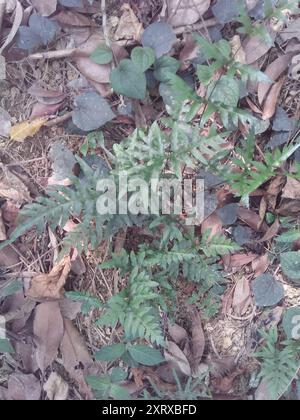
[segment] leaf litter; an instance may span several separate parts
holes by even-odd
[[[45,66],[36,78],[37,85],[24,84],[28,97],[35,102],[30,109],[16,118],[13,110],[5,109],[5,102],[1,102],[0,123],[1,136],[20,142],[15,147],[35,149],[34,143],[42,141],[52,162],[35,179],[40,187],[60,183],[72,189],[70,178],[76,173],[75,155],[82,137],[67,137],[68,145],[49,153],[54,139],[66,138],[64,128],[55,125],[66,112],[83,131],[103,130],[105,134],[110,122],[116,117],[116,91],[112,94],[110,79],[111,70],[123,59],[129,59],[132,47],[141,44],[154,50],[157,59],[169,53],[180,58],[181,69],[189,69],[190,63],[199,57],[199,49],[190,37],[183,37],[175,28],[184,25],[199,25],[211,19],[228,29],[238,16],[234,2],[182,1],[174,14],[178,2],[166,1],[168,23],[156,21],[160,11],[153,15],[150,25],[151,6],[145,6],[148,18],[144,17],[142,9],[131,4],[123,7],[118,17],[109,17],[109,26],[115,18],[116,25],[110,29],[112,39],[107,43],[107,34],[90,35],[99,25],[91,6],[81,0],[31,1],[35,11],[22,22],[30,21],[23,39],[32,42],[31,47],[40,49],[29,60],[49,59],[50,68],[61,59],[62,66],[56,66],[56,73],[64,72],[63,83],[54,83],[55,72],[48,81],[40,83],[47,71]],[[229,191],[222,202],[219,194],[211,191],[209,196],[215,198],[204,222],[196,231],[211,229],[210,240],[216,235],[234,236],[243,248],[223,259],[229,274],[223,297],[229,296],[230,308],[224,319],[220,313],[212,320],[220,325],[213,330],[204,304],[182,325],[182,315],[185,305],[175,322],[168,327],[169,340],[165,352],[166,363],[156,369],[135,371],[136,389],[148,385],[147,378],[154,377],[162,388],[170,390],[175,383],[172,368],[176,371],[182,382],[209,366],[214,366],[217,373],[210,378],[213,392],[227,396],[236,391],[235,385],[241,375],[246,378],[248,359],[242,349],[247,344],[241,335],[241,324],[247,330],[252,323],[253,304],[260,309],[254,313],[260,318],[260,311],[278,304],[277,325],[281,320],[283,308],[286,304],[281,278],[268,251],[286,231],[285,222],[280,216],[298,215],[299,209],[299,180],[284,175],[291,168],[281,166],[279,176],[270,179],[258,188],[245,208],[238,204],[233,192]],[[29,234],[15,248],[5,248],[0,251],[0,265],[10,268],[25,263],[35,271],[23,276],[26,295],[33,299],[33,306],[27,314],[24,307],[26,301],[22,291],[14,295],[8,314],[15,318],[14,312],[21,306],[22,319],[11,319],[10,324],[12,331],[29,326],[31,311],[34,316],[33,323],[34,343],[13,343],[22,360],[20,366],[27,366],[26,374],[12,373],[1,394],[9,399],[37,399],[62,400],[69,399],[73,386],[65,375],[55,371],[48,375],[48,367],[55,368],[60,363],[71,377],[82,398],[94,398],[86,379],[97,368],[83,337],[93,349],[92,340],[99,340],[99,348],[109,341],[111,331],[101,329],[101,338],[95,332],[95,327],[80,312],[83,304],[64,297],[64,286],[89,283],[89,293],[105,293],[96,273],[91,276],[90,269],[96,254],[90,249],[85,256],[77,255],[75,259],[67,257],[56,263],[58,242],[52,240],[50,245],[41,251],[37,241],[31,249],[29,258],[27,251],[32,239]],[[290,140],[295,124],[295,113],[288,103],[287,87],[299,78],[297,55],[297,17],[280,30],[280,39],[288,43],[280,45],[263,42],[258,36],[230,35],[235,60],[241,63],[250,63],[259,68],[270,78],[271,83],[259,82],[239,103],[247,108],[247,103],[255,114],[260,114],[268,123],[259,137],[255,157],[259,163],[265,150],[263,146],[280,134],[282,145]],[[4,240],[13,228],[19,208],[32,200],[34,194],[10,166],[3,168],[0,180],[0,240]],[[23,13],[21,2],[17,2],[15,17],[5,21],[6,31],[12,31],[1,54],[5,57],[21,24]],[[290,255],[283,256],[284,281],[297,281],[293,264],[298,250],[293,248]],[[247,5],[253,18],[260,19],[264,14],[261,2],[249,1]],[[78,71],[88,78],[86,85],[70,90],[66,82],[77,82]],[[138,97],[152,105],[151,99],[158,95],[154,87],[149,97],[146,93]],[[144,71],[149,66],[133,55],[132,60]],[[47,380],[42,385],[37,368],[46,374]],[[38,367],[31,363],[28,356],[33,350]],[[185,288],[196,294],[198,285],[189,285]],[[226,359],[225,353],[236,355],[235,361]],[[274,26],[266,28],[275,40]],[[76,215],[68,224],[76,226],[78,222]],[[117,93],[128,94],[128,90],[122,86]],[[61,237],[62,231],[58,230],[53,233],[54,238]],[[72,323],[74,320],[81,328],[82,336]],[[132,119],[123,129],[134,128]],[[11,73],[11,65],[8,59],[6,75]],[[57,32],[65,34],[62,39],[56,38]],[[221,84],[228,79],[221,73]],[[219,98],[212,94],[213,101],[218,102]],[[296,44],[295,50],[290,49],[292,42]],[[96,57],[96,48],[103,48]],[[124,386],[129,388],[132,384],[128,381]],[[35,164],[29,165],[30,174]],[[77,258],[77,268],[72,265]],[[211,35],[210,27],[204,28]],[[216,120],[219,129],[223,125]],[[88,317],[94,317],[92,309]],[[115,53],[119,47],[120,57]],[[50,143],[46,141],[50,132]],[[48,46],[44,52],[43,44]]]

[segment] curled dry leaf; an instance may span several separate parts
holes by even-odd
[[[176,0],[167,0],[168,23],[175,27],[186,25],[191,25],[197,22],[206,12],[210,6],[211,0],[184,0],[180,1]]]
[[[41,390],[42,392],[40,381],[32,374],[27,375],[22,373],[13,373],[9,376],[8,383],[8,391],[7,396],[9,400],[39,400],[41,395]]]
[[[265,234],[262,239],[259,240],[258,243],[262,243],[270,240],[274,238],[278,233],[281,225],[280,222],[279,218],[277,218],[275,222],[270,226]]]
[[[263,109],[262,120],[266,120],[272,117],[275,113],[277,105],[277,101],[281,90],[284,83],[284,78],[283,78],[273,85],[270,90],[266,99],[265,104]]]
[[[121,8],[122,12],[123,12],[118,24],[117,28],[113,36],[114,40],[123,40],[121,39],[130,40],[136,40],[136,41],[140,40],[143,30],[143,26],[128,3],[125,3]]]
[[[48,379],[44,385],[43,388],[46,393],[49,400],[54,401],[52,400],[57,400],[61,401],[63,400],[67,400],[69,391],[69,387],[67,383],[55,372],[51,372],[51,373]]]
[[[168,327],[168,331],[172,339],[176,344],[180,344],[189,338],[186,330],[182,327],[177,324],[173,324],[169,323]]]
[[[205,337],[200,316],[198,312],[194,312],[192,315],[192,321],[191,332],[192,336],[191,349],[191,355],[190,362],[194,372],[197,371],[203,356],[205,347]]]
[[[242,277],[244,278],[238,280],[235,287],[232,304],[234,311],[239,317],[244,315],[247,311],[251,304],[251,291],[249,281],[246,277]]]
[[[32,298],[37,300],[44,299],[52,299],[50,300],[61,299],[63,296],[63,288],[65,284],[71,269],[71,261],[70,256],[66,256],[53,268],[49,274],[41,274],[36,276],[32,278],[29,290],[28,289],[27,295]]]
[[[240,207],[238,213],[241,220],[253,229],[258,232],[266,232],[268,228],[268,226],[264,221],[262,224],[262,221],[258,214],[257,215],[254,211],[244,208],[245,207]]]
[[[291,52],[290,54],[286,54],[279,57],[270,64],[268,66],[266,70],[265,71],[265,75],[268,76],[271,81],[276,82],[281,75],[288,67],[291,62],[291,59],[293,54]],[[260,104],[263,104],[265,98],[267,94],[270,90],[273,84],[264,82],[260,82],[258,85],[258,99]]]
[[[181,349],[173,342],[169,341],[165,350],[164,351],[164,355],[166,360],[171,367],[187,376],[191,376],[191,368],[186,356],[185,355]]]
[[[252,262],[252,268],[254,272],[255,277],[257,277],[265,273],[267,270],[270,264],[270,260],[269,259],[268,254],[266,254],[259,257]]]
[[[287,181],[282,193],[282,197],[294,200],[300,200],[300,181],[296,179],[289,177],[288,176]]]
[[[19,205],[21,205],[31,201],[30,193],[27,187],[17,174],[5,166],[0,164],[0,169],[2,166],[2,171],[3,171],[0,175],[0,197],[10,200]]]
[[[31,112],[30,119],[45,118],[43,117],[54,115],[63,105],[62,101],[61,103],[51,105],[47,105],[42,103],[38,103],[34,104]]]
[[[245,254],[234,254],[229,256],[230,259],[229,260],[228,264],[226,264],[226,268],[227,270],[240,268],[251,263],[252,262],[257,258],[257,254],[249,253]]]
[[[61,343],[60,350],[62,355],[63,365],[72,379],[76,381],[78,385],[80,393],[87,399],[92,399],[93,395],[91,390],[85,380],[85,376],[88,369],[93,363],[93,361],[90,355],[83,339],[80,335],[78,331],[69,320],[64,320],[65,332]]]
[[[40,118],[30,121],[25,121],[21,123],[19,123],[13,126],[10,131],[10,136],[12,140],[20,142],[23,142],[26,138],[34,136],[42,127],[48,120],[48,118],[42,117],[44,118]]]
[[[58,349],[62,341],[64,334],[64,325],[58,302],[45,302],[38,305],[35,311],[35,315],[33,325],[34,340],[37,347],[36,350],[36,360],[40,370],[44,372],[47,367],[50,366],[57,356]]]

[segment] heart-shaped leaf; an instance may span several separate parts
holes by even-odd
[[[163,56],[156,61],[155,66],[154,75],[157,80],[164,83],[168,82],[169,78],[170,75],[175,74],[178,70],[180,66],[180,62],[174,58],[172,57],[167,56]]]
[[[75,102],[76,108],[73,114],[73,122],[76,126],[85,131],[90,131],[95,130],[99,128],[105,124],[113,119],[115,115],[111,109],[108,104],[98,93],[94,92],[88,92],[77,97]]]
[[[110,77],[111,82],[112,86],[115,91],[120,94],[131,98],[143,100],[146,95],[146,77],[144,73],[140,71],[136,65],[132,61],[128,59],[123,59],[120,63],[119,67],[112,70]]]
[[[29,26],[32,31],[40,36],[44,45],[48,44],[54,39],[59,27],[57,23],[45,17],[41,16],[37,14],[35,14],[30,17],[29,22]]]
[[[225,225],[232,225],[237,221],[238,215],[239,206],[235,203],[231,203],[231,204],[226,205],[222,208],[218,210],[217,211],[218,216],[219,216],[224,224]]]
[[[148,27],[146,29],[143,33],[141,41],[143,46],[152,48],[155,52],[157,58],[159,58],[170,51],[177,39],[175,34],[170,25],[166,23],[162,22],[157,22],[152,24]]]
[[[72,8],[73,7],[79,8],[83,7],[83,5],[82,0],[59,0],[59,3],[64,6]]]
[[[290,252],[282,253],[281,256],[281,267],[284,274],[292,281],[298,284],[300,284],[300,251],[296,252]]]
[[[103,45],[98,46],[93,52],[90,57],[92,60],[93,61],[98,64],[101,65],[109,64],[112,60],[113,58],[113,54],[111,49],[107,46],[103,44]]]
[[[256,279],[253,284],[252,287],[255,299],[255,302],[258,307],[266,307],[273,306],[280,302],[284,297],[284,290],[283,285],[279,282],[272,276],[268,274],[263,274]]]
[[[212,7],[212,10],[219,23],[225,24],[230,22],[234,20],[239,14],[239,10],[240,2],[237,0],[217,0],[216,4]]]
[[[155,53],[153,49],[148,47],[137,47],[135,48],[134,48],[131,54],[131,58],[133,62],[140,71],[143,72],[147,71],[154,63],[155,61]]]

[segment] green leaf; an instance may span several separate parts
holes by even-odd
[[[9,340],[1,338],[0,339],[0,353],[14,353],[14,349],[13,348],[9,341]]]
[[[284,316],[283,321],[283,328],[286,335],[288,339],[299,340],[300,338],[300,307],[294,307],[296,308],[291,308],[287,310]]]
[[[109,393],[112,398],[116,400],[131,400],[131,397],[129,391],[128,391],[124,388],[118,385],[114,384],[112,384],[110,389],[110,393]]]
[[[209,99],[214,103],[219,103],[231,107],[236,107],[238,103],[239,99],[239,83],[234,78],[227,76],[223,76],[214,84],[212,83],[208,88],[207,94],[207,98]]]
[[[112,70],[110,78],[113,89],[119,94],[132,98],[141,100],[145,99],[146,93],[146,77],[144,73],[140,71],[138,67],[129,59],[121,60],[119,67]]]
[[[180,62],[172,57],[166,56],[162,57],[156,61],[154,71],[154,75],[157,80],[161,82],[166,83],[170,80],[169,74],[170,75],[176,74],[180,66]]]
[[[113,369],[110,376],[111,376],[111,380],[113,383],[117,383],[123,381],[127,378],[128,375],[127,372],[122,369],[118,367]]]
[[[94,390],[101,392],[103,394],[108,391],[111,385],[111,382],[109,377],[107,376],[100,377],[92,376],[88,376],[86,379],[87,384]]]
[[[95,353],[95,359],[98,360],[112,362],[122,357],[122,356],[126,351],[126,345],[121,343],[117,344],[115,344],[101,348],[100,350]]]
[[[103,45],[98,46],[92,53],[90,56],[91,60],[100,65],[102,65],[109,64],[113,59],[113,55],[112,51],[107,45],[103,44]]]
[[[148,47],[138,47],[134,48],[131,54],[131,59],[132,61],[141,72],[144,72],[148,70],[154,63],[156,58],[155,57],[155,53],[153,49]]]
[[[144,365],[147,366],[153,366],[161,363],[165,360],[164,359],[159,350],[154,349],[150,347],[142,345],[136,345],[132,346],[128,346],[128,351],[133,359],[139,363]]]
[[[9,296],[12,295],[20,290],[22,290],[23,286],[23,283],[19,280],[14,280],[3,288],[2,290],[0,287],[0,298],[4,298]]]
[[[300,251],[296,252],[288,252],[281,254],[281,267],[283,272],[289,279],[297,284],[300,284]]]

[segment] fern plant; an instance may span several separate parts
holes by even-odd
[[[263,348],[254,355],[261,361],[261,370],[259,376],[266,382],[268,390],[272,399],[276,400],[282,396],[287,390],[293,380],[296,376],[300,366],[300,348],[299,343],[293,341],[289,341],[278,343],[278,331],[276,327],[275,328],[271,328],[269,332],[262,331],[261,334],[265,342]]]

